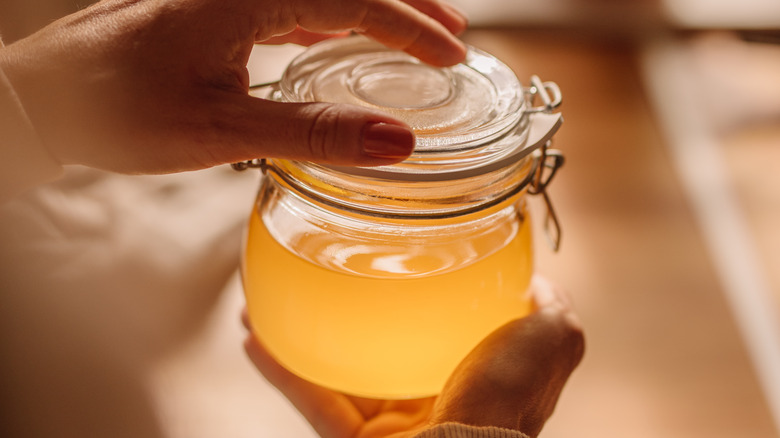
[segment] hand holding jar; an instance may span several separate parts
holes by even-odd
[[[0,49],[0,106],[21,113],[36,134],[26,136],[28,144],[8,144],[15,136],[5,135],[0,144],[5,150],[13,147],[19,162],[7,164],[10,168],[24,164],[23,155],[30,147],[44,150],[56,164],[79,164],[122,173],[164,173],[197,169],[259,157],[281,157],[339,164],[376,165],[400,161],[413,151],[414,136],[405,124],[379,111],[334,104],[285,104],[249,97],[246,64],[254,43],[312,42],[332,34],[355,30],[393,48],[402,49],[432,65],[450,65],[461,62],[467,50],[454,35],[465,28],[466,20],[446,3],[426,0],[279,0],[181,0],[159,1],[106,0],[57,21],[33,35]],[[19,123],[5,127],[5,134]]]
[[[349,167],[272,158],[234,164],[238,170],[256,167],[264,174],[245,234],[241,271],[249,317],[256,336],[275,359],[296,374],[319,385],[356,396],[389,399],[418,398],[438,394],[457,364],[486,336],[505,323],[530,313],[532,303],[526,293],[533,271],[532,237],[527,196],[542,195],[548,207],[548,224],[556,222],[545,188],[562,162],[562,154],[548,147],[562,121],[562,114],[551,112],[561,100],[557,85],[532,77],[530,89],[523,87],[512,70],[490,54],[470,46],[465,62],[449,68],[434,68],[403,52],[388,49],[361,36],[324,41],[310,47],[289,64],[280,82],[270,87],[269,99],[285,102],[327,102],[359,105],[392,114],[413,128],[417,139],[414,153],[402,163],[376,167]],[[535,99],[551,103],[542,107],[532,106]],[[559,232],[548,235],[557,246]]]
[[[564,292],[538,275],[531,286],[536,310],[527,317],[510,322],[495,331],[483,341],[461,362],[438,397],[409,400],[383,400],[359,398],[332,391],[303,380],[277,363],[253,335],[248,335],[244,346],[258,369],[299,409],[321,437],[328,438],[352,437],[373,438],[390,436],[418,438],[452,436],[521,438],[527,436],[536,437],[549,417],[567,380],[582,358],[584,343],[580,322]],[[249,327],[250,321],[245,314],[244,323]]]

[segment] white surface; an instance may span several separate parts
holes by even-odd
[[[477,26],[510,25],[587,24],[606,23],[612,25],[623,25],[640,19],[646,7],[645,2],[625,1],[548,0],[452,0],[451,2],[467,14],[471,25]]]
[[[647,48],[642,60],[648,91],[666,136],[673,162],[693,208],[711,257],[762,387],[777,428],[780,433],[780,316],[776,311],[770,288],[745,217],[734,192],[725,163],[713,118],[704,110],[707,97],[715,92],[733,97],[736,90],[748,93],[751,87],[736,82],[731,89],[709,89],[696,62],[696,51],[684,43],[671,41],[660,41]],[[724,63],[723,68],[734,68]]]
[[[676,24],[684,27],[703,28],[764,28],[775,29],[780,28],[780,0],[663,0],[662,2],[670,20]]]
[[[653,2],[645,0],[602,1],[572,0],[452,0],[453,4],[458,5],[469,17],[472,24],[477,25],[578,24],[598,24],[605,28],[639,24],[653,18],[650,14],[653,8]],[[662,14],[672,23],[682,27],[707,28],[780,28],[780,0],[658,0]]]

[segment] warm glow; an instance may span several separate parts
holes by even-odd
[[[400,268],[392,278],[373,278],[330,270],[295,256],[272,238],[255,212],[250,221],[243,271],[243,276],[250,316],[255,333],[275,357],[289,369],[315,383],[355,395],[383,398],[412,398],[437,394],[457,364],[480,340],[504,323],[527,314],[531,308],[525,291],[530,280],[532,265],[530,226],[528,221],[507,221],[510,240],[505,247],[463,268],[442,274],[403,279],[403,272],[420,272],[417,260],[428,266],[434,266],[429,259],[413,254],[407,259],[396,255],[389,259],[386,254],[372,255],[369,247],[349,263],[351,272],[374,272],[378,269]],[[301,235],[295,245],[317,244],[309,241],[311,236]],[[449,244],[452,253],[458,253],[460,240]]]

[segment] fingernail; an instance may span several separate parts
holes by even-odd
[[[374,123],[365,127],[363,133],[363,150],[365,154],[377,158],[403,159],[409,156],[414,148],[415,142],[414,135],[410,129],[402,126],[384,123]]]

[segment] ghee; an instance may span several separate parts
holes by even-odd
[[[359,246],[336,234],[288,236],[295,246],[334,258],[343,257],[347,269],[333,270],[294,254],[270,236],[257,208],[251,213],[242,273],[249,312],[255,334],[274,357],[286,368],[314,383],[354,395],[384,399],[415,398],[437,394],[455,367],[480,340],[504,323],[528,314],[531,304],[525,292],[532,274],[531,237],[529,220],[509,217],[487,232],[475,228],[470,234],[440,245],[418,246],[416,251],[403,243],[403,236],[392,239],[407,251],[382,248],[388,244],[365,242]],[[432,272],[452,263],[450,259],[459,254],[477,255],[476,260],[466,260],[465,265],[442,273]],[[334,247],[353,251],[347,255],[333,254]]]

